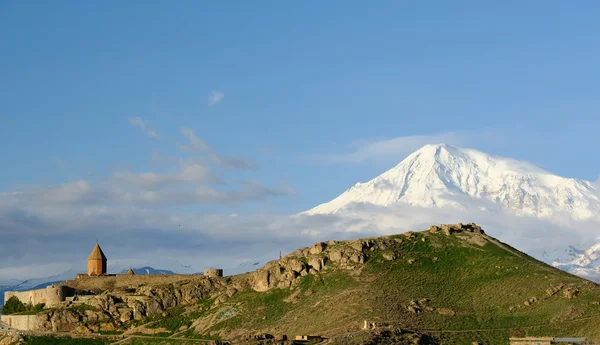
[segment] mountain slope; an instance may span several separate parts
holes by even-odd
[[[597,216],[600,211],[600,199],[594,185],[588,181],[561,177],[550,173],[530,163],[504,158],[494,157],[472,149],[463,149],[442,144],[438,145],[428,145],[413,153],[396,166],[377,177],[365,183],[358,183],[333,200],[305,212],[309,215],[338,213],[346,210],[356,203],[365,203],[381,206],[387,206],[398,203],[424,207],[455,207],[459,208],[480,207],[488,207],[487,203],[482,206],[482,201],[488,202],[517,215],[532,215],[538,217],[551,217],[557,215],[566,214],[576,219],[586,219]]]

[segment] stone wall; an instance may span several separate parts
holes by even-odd
[[[223,269],[205,269],[204,272],[204,276],[211,277],[223,277]]]
[[[45,288],[20,292],[8,291],[4,293],[5,301],[14,296],[18,298],[22,303],[35,305],[37,304],[44,303],[48,307],[55,307],[59,305],[59,303],[65,301],[66,297],[73,296],[73,290],[64,286],[53,285]]]
[[[37,328],[37,320],[36,315],[1,315],[0,317],[1,321],[10,327],[19,330],[25,331],[36,330]]]

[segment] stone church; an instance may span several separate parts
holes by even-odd
[[[88,259],[88,275],[92,276],[107,275],[107,259],[105,255],[100,247],[97,242]]]

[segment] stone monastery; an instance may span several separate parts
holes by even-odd
[[[54,284],[45,288],[25,291],[6,291],[4,294],[5,301],[14,296],[18,298],[22,303],[34,305],[42,303],[48,308],[58,307],[61,302],[72,301],[75,296],[75,291],[70,287],[58,284]],[[87,274],[81,273],[76,275],[76,279],[88,277],[99,277],[116,276],[116,274],[107,274],[107,258],[97,242],[88,257],[88,270]],[[206,269],[203,276],[214,277],[223,277],[223,269]],[[125,275],[136,275],[131,267]]]
[[[54,284],[45,288],[20,292],[8,291],[4,293],[5,301],[14,296],[18,298],[22,303],[35,305],[37,304],[44,303],[46,307],[55,307],[68,298],[74,296],[74,292],[70,287]],[[107,258],[97,242],[88,259],[88,274],[78,274],[77,278],[84,276],[100,276],[107,275]],[[131,268],[126,274],[134,274]]]

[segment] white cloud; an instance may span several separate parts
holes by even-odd
[[[182,144],[178,143],[177,148],[182,151],[187,152],[199,151],[208,154],[212,154],[212,150],[210,148],[205,142],[197,137],[193,129],[187,127],[183,127],[179,130],[183,136],[189,140],[189,144]]]
[[[35,202],[35,196],[30,196],[32,202],[8,205],[7,200],[14,201],[14,195],[0,195],[7,206],[0,208],[0,273],[0,279],[9,278],[21,268],[33,275],[42,273],[31,269],[38,261],[52,266],[53,273],[61,269],[59,263],[68,262],[75,263],[76,269],[85,270],[85,261],[97,236],[110,260],[112,269],[147,264],[159,268],[180,269],[188,273],[201,271],[206,265],[218,264],[230,273],[255,269],[252,264],[243,265],[239,262],[264,262],[276,258],[280,249],[285,253],[321,240],[354,238],[399,233],[409,230],[423,230],[432,224],[464,222],[477,222],[490,234],[522,250],[537,254],[542,250],[550,251],[567,243],[583,242],[587,238],[597,236],[591,223],[574,223],[567,226],[561,226],[537,219],[471,209],[467,210],[422,208],[403,205],[384,208],[357,204],[348,215],[303,215],[285,216],[268,214],[231,216],[230,211],[222,214],[191,213],[175,208],[147,209],[144,203],[134,204],[107,202],[100,205],[87,205],[75,202],[52,204]],[[205,198],[216,198],[223,201],[228,197],[253,199],[266,194],[263,186],[250,183],[227,195],[212,188],[194,190]],[[187,263],[192,266],[186,271],[174,261]]]
[[[222,157],[215,153],[210,146],[205,143],[204,141],[197,137],[193,129],[186,127],[182,127],[180,131],[182,135],[190,141],[186,144],[177,143],[177,147],[180,151],[187,152],[192,152],[196,151],[205,154],[210,160],[210,161],[219,166],[226,168],[242,170],[251,170],[255,168],[254,164],[250,161],[244,158],[230,157]]]
[[[143,120],[139,117],[134,117],[132,118],[128,118],[129,123],[133,126],[141,128],[147,135],[154,138],[158,138],[158,135],[156,131],[147,127]]]
[[[438,144],[442,143],[459,146],[468,144],[467,137],[456,133],[438,133],[440,134],[406,136],[402,137],[390,138],[366,139],[354,141],[350,146],[352,150],[346,153],[317,155],[310,156],[308,160],[324,163],[362,163],[372,160],[385,160],[390,159],[398,161],[427,144]]]
[[[210,93],[208,97],[208,104],[211,106],[213,106],[217,104],[223,100],[225,96],[223,92],[214,90]]]
[[[503,136],[495,131],[484,130],[470,133],[464,132],[447,132],[424,135],[416,135],[391,138],[375,138],[354,140],[349,146],[349,151],[344,153],[322,154],[317,154],[304,157],[305,161],[321,163],[336,163],[357,164],[375,161],[394,162],[398,162],[410,154],[428,144],[447,144],[462,147],[469,147],[473,145],[479,145],[483,139],[487,143],[498,141]]]

